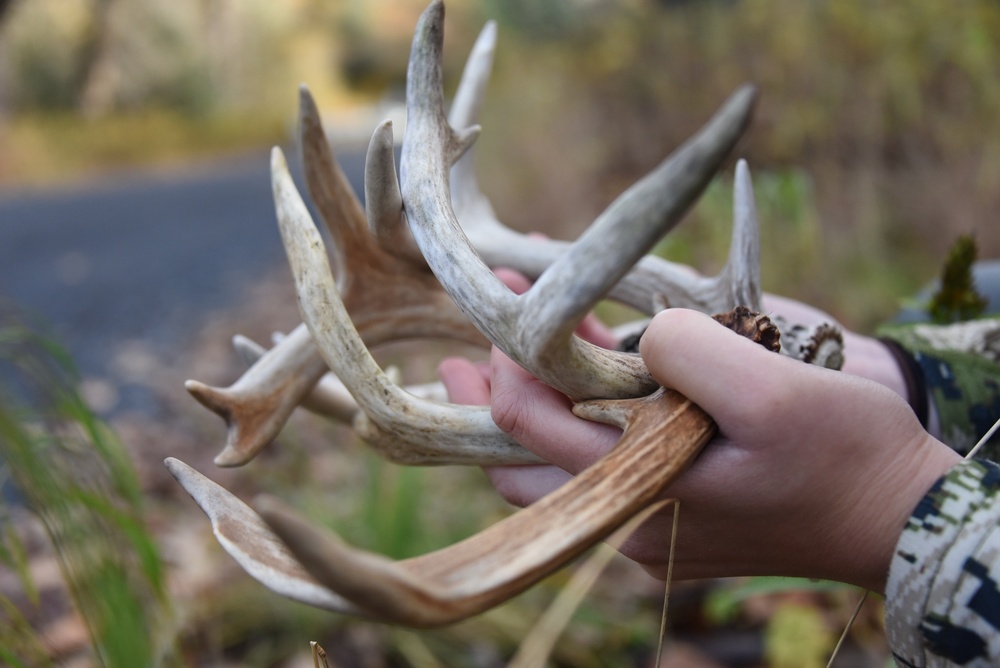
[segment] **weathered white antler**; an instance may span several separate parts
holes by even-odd
[[[333,374],[328,371],[302,400],[301,406],[314,413],[349,425],[353,422],[360,409],[356,401],[342,381]],[[267,349],[241,334],[233,337],[234,348],[248,366],[252,366],[266,353]],[[405,391],[417,398],[441,402],[447,400],[447,392],[443,384],[439,381],[404,386]],[[398,384],[399,380],[392,372],[394,368],[389,368],[384,371],[388,377]],[[279,335],[276,343],[285,337]],[[398,376],[399,370],[394,369]]]
[[[215,460],[221,466],[243,465],[276,436],[292,411],[302,403],[328,369],[303,325],[259,359],[232,387],[221,389],[190,380],[186,387],[201,402],[222,416],[229,426],[226,449]],[[734,244],[727,270],[715,278],[696,277],[687,269],[654,257],[644,257],[608,295],[647,314],[659,307],[663,294],[672,305],[692,307],[710,313],[723,311],[738,302],[759,309],[759,280],[743,281],[734,278],[746,271],[759,272],[759,256],[734,253],[740,247]],[[340,280],[349,281],[354,269],[368,267],[370,243],[362,233],[360,207],[328,148],[311,95],[303,88],[301,99],[301,141],[308,183],[322,217],[335,239],[348,238],[337,263]],[[568,249],[568,242],[533,239],[515,232],[500,223],[476,182],[470,156],[464,156],[452,170],[453,195],[460,220],[489,265],[511,267],[534,279]],[[368,222],[379,248],[389,249],[416,267],[426,266],[403,220],[388,131],[373,139],[366,179]],[[484,28],[470,56],[452,110],[452,124],[462,128],[477,117],[491,65],[496,32],[492,21]],[[431,319],[428,333],[426,320],[410,319],[406,325],[424,327],[426,331],[373,331],[379,320],[365,317],[369,300],[347,286],[341,286],[365,342],[373,346],[394,336],[456,336],[467,341],[470,334],[468,324],[454,328],[451,319]],[[347,408],[339,402],[320,404],[320,411],[344,419]],[[757,228],[743,229],[739,216],[734,219],[734,236],[753,237]],[[757,286],[750,294],[733,301],[733,292],[741,285]],[[369,276],[361,283],[378,283]]]
[[[750,86],[738,91],[700,133],[684,145],[650,174],[619,197],[566,252],[560,255],[525,294],[515,295],[493,274],[466,238],[451,205],[448,174],[452,164],[465,151],[478,128],[454,131],[445,118],[441,81],[441,55],[443,40],[443,5],[436,1],[426,10],[417,27],[407,77],[407,129],[401,157],[401,187],[411,231],[432,270],[461,309],[486,337],[524,368],[573,399],[635,397],[651,392],[656,386],[637,357],[598,348],[571,335],[584,316],[683,215],[717,171],[747,126],[755,94]]]
[[[427,401],[411,395],[390,380],[371,356],[349,316],[334,281],[322,240],[293,182],[280,149],[275,148],[272,155],[272,179],[279,227],[296,285],[301,313],[317,346],[329,366],[349,390],[363,411],[355,417],[354,426],[359,435],[393,461],[410,464],[489,464],[538,463],[539,459],[519,446],[493,423],[488,407],[463,406]],[[376,133],[389,130],[384,124]]]
[[[708,313],[724,312],[738,303],[759,311],[761,306],[759,230],[745,162],[740,161],[744,168],[737,167],[733,240],[727,264],[719,275],[712,277],[698,276],[688,268],[655,256],[642,257],[609,292],[609,298],[648,314],[664,298],[673,306],[691,308]],[[511,268],[534,280],[569,249],[569,242],[526,235],[512,230],[498,219],[491,204],[479,187],[475,174],[473,148],[452,166],[450,175],[451,197],[457,218],[470,241],[488,266]],[[470,55],[448,117],[449,124],[454,128],[470,127],[477,123],[491,69],[496,40],[495,24],[490,23],[481,33]]]
[[[378,174],[378,178],[366,178],[367,200],[372,203],[370,224],[380,232],[374,237],[369,230],[369,221],[329,148],[313,98],[303,86],[300,97],[300,130],[306,179],[315,205],[331,236],[338,283],[345,304],[366,344],[372,346],[391,340],[425,337],[454,339],[482,345],[482,338],[455,307],[411,245],[381,246],[380,241],[396,242],[406,236],[401,202],[392,164],[391,130],[383,126],[370,146],[368,166]],[[289,416],[328,369],[304,324],[268,352],[230,388],[214,388],[193,380],[186,383],[187,390],[206,406],[221,415],[229,426],[227,445],[215,462],[222,466],[237,466],[246,463],[274,438]]]

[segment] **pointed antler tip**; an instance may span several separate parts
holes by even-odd
[[[748,82],[741,85],[737,90],[738,94],[745,96],[749,96],[753,98],[756,98],[758,94],[758,88],[756,84],[750,83]]]
[[[415,32],[415,38],[416,38],[427,32],[433,32],[442,33],[443,23],[445,12],[444,2],[441,0],[433,0],[423,12],[417,25]]]
[[[187,380],[184,387],[191,396],[204,406],[220,415],[228,421],[231,411],[231,406],[225,399],[224,393],[218,389],[196,380]]]
[[[385,119],[377,125],[373,133],[370,141],[370,145],[379,146],[383,147],[389,145],[390,147],[394,143],[393,123],[391,119]]]
[[[168,457],[164,459],[164,464],[172,476],[187,490],[189,482],[195,479],[195,477],[200,475],[197,471],[183,461],[173,457]]]
[[[222,451],[214,458],[213,463],[217,466],[224,468],[232,468],[241,466],[247,463],[251,457],[247,456],[231,445],[227,444]]]
[[[743,192],[751,183],[751,176],[748,163],[745,159],[742,158],[737,161],[734,180],[735,182],[735,188],[739,191],[736,195],[741,196],[747,194]],[[752,188],[750,193],[752,196]]]
[[[474,52],[492,51],[495,49],[497,40],[497,24],[495,20],[489,20],[484,25],[478,36],[474,46]]]
[[[299,95],[299,114],[300,122],[303,127],[310,123],[320,124],[320,113],[314,97],[308,87],[304,84],[300,84]]]
[[[274,146],[271,151],[271,164],[272,172],[278,169],[283,169],[287,170],[287,163],[282,149],[278,146]]]

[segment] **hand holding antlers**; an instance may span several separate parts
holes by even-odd
[[[683,509],[673,574],[680,579],[763,574],[824,578],[852,583],[883,592],[891,554],[907,517],[934,480],[960,458],[952,450],[925,433],[902,398],[872,381],[800,363],[768,352],[695,312],[673,309],[657,314],[643,338],[640,351],[654,379],[687,395],[716,419],[720,433],[694,464],[661,494],[681,499]],[[569,400],[530,376],[501,353],[493,351],[489,381],[468,364],[453,360],[442,366],[441,372],[454,400],[490,404],[496,424],[552,466],[495,467],[488,470],[493,483],[506,499],[518,505],[532,504],[585,469],[618,441],[618,430],[574,417]],[[660,577],[666,573],[671,518],[669,510],[644,524],[623,547],[623,552]]]
[[[218,541],[249,573],[279,593],[316,606],[417,626],[446,625],[497,605],[561,567],[655,501],[717,431],[716,422],[693,401],[659,383],[684,384],[661,367],[654,375],[639,355],[612,350],[581,337],[579,327],[596,302],[608,297],[650,314],[670,304],[718,314],[740,306],[760,311],[759,236],[749,172],[743,160],[736,165],[733,240],[727,264],[717,277],[703,278],[647,253],[684,215],[727,159],[749,122],[756,92],[742,86],[692,138],[613,202],[574,243],[530,239],[502,225],[476,185],[468,158],[496,32],[488,26],[478,40],[450,114],[445,114],[442,86],[443,5],[433,1],[417,25],[407,79],[407,123],[398,180],[393,162],[391,126],[384,123],[374,130],[366,170],[367,210],[353,198],[325,142],[315,106],[303,91],[301,133],[306,180],[333,246],[327,247],[293,181],[280,149],[272,154],[272,181],[278,222],[305,323],[268,352],[232,388],[220,389],[192,381],[187,389],[228,421],[230,436],[217,464],[244,465],[275,436],[292,410],[300,404],[352,422],[356,432],[386,457],[407,464],[525,465],[539,463],[539,454],[575,474],[571,480],[551,467],[521,468],[548,477],[527,488],[522,500],[565,483],[545,499],[466,540],[433,553],[397,562],[349,546],[275,499],[258,500],[256,511],[183,463],[171,459],[166,465],[211,519]],[[567,397],[552,408],[587,418],[615,426],[585,425],[591,440],[576,443],[579,453],[524,449],[495,424],[486,407],[444,403],[398,386],[379,366],[367,348],[391,340],[427,336],[491,342],[529,373]],[[755,386],[746,401],[730,392],[737,379],[781,381],[790,359],[775,377],[757,353],[759,379],[733,354],[716,377],[698,379],[727,388],[725,395],[704,394],[708,407],[728,403],[724,434],[738,435],[744,448],[726,448],[722,457],[736,458],[721,479],[738,486],[769,475],[765,433],[743,441],[739,410],[770,395]],[[782,352],[805,361],[836,367],[843,361],[837,326],[791,327],[780,339]],[[704,481],[701,515],[726,511],[736,490],[709,491]],[[497,266],[513,267],[535,282],[517,295],[489,269]],[[699,525],[720,530],[731,519]],[[771,323],[750,319],[765,332]],[[742,471],[740,457],[755,465]]]

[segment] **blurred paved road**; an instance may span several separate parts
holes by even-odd
[[[178,343],[198,316],[227,305],[239,294],[238,284],[285,262],[274,215],[266,151],[261,153],[168,177],[134,174],[76,189],[25,194],[0,193],[0,297],[7,297],[50,322],[59,341],[69,349],[83,375],[105,376],[117,342],[140,339],[162,353]],[[338,153],[339,160],[359,192],[363,155]],[[290,163],[295,153],[288,151]]]

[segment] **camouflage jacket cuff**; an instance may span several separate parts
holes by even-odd
[[[1000,416],[1000,319],[995,317],[949,325],[912,324],[887,326],[879,329],[879,338],[884,342],[893,341],[896,345],[888,344],[906,378],[908,373],[915,381],[909,386],[911,404],[920,417],[919,401],[928,401],[930,419],[921,421],[931,433],[964,456]],[[994,460],[1000,457],[1000,436],[995,436],[986,446],[979,457]],[[922,387],[925,397],[914,396]]]
[[[895,550],[887,584],[885,605],[887,637],[898,666],[956,665],[971,666],[997,665],[1000,655],[1000,568],[1000,466],[987,461],[963,461],[951,468],[926,494],[910,517]]]

